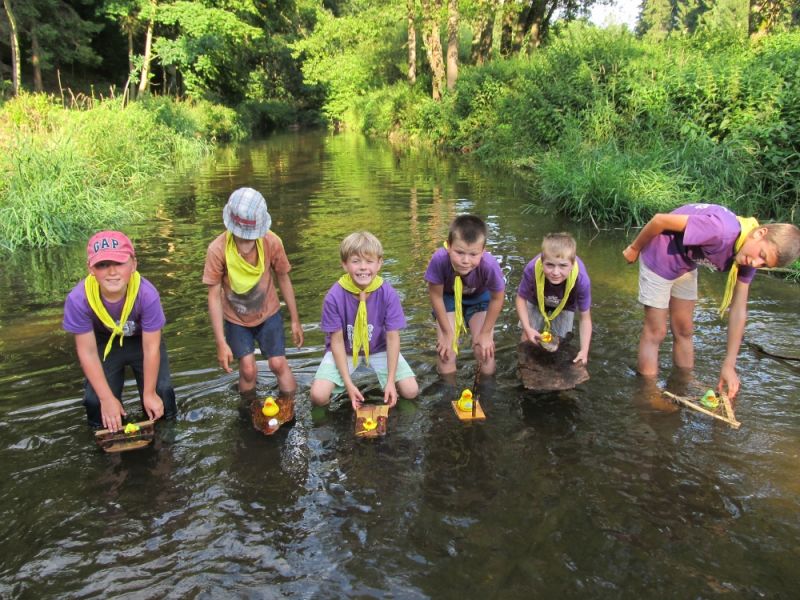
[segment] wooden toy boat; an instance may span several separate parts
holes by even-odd
[[[266,435],[272,435],[284,424],[294,420],[294,396],[281,396],[276,399],[270,396],[264,400],[254,400],[251,404],[251,413],[254,428]]]
[[[363,405],[356,411],[355,434],[358,437],[373,437],[384,436],[387,432],[389,407],[384,404],[377,404],[373,405]]]
[[[154,420],[148,420],[135,423],[128,423],[123,429],[113,432],[107,429],[102,429],[95,432],[95,442],[104,452],[111,453],[115,453],[139,449],[147,446],[152,443],[154,436]]]
[[[718,397],[713,395],[713,391],[709,390],[701,399],[689,398],[676,395],[668,391],[664,390],[662,394],[671,400],[676,403],[724,422],[734,429],[738,429],[741,424],[735,417],[732,405],[726,394],[720,394]],[[716,403],[711,400],[710,395],[717,399]]]

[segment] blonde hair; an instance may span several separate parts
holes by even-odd
[[[800,230],[796,225],[785,223],[773,223],[762,225],[768,230],[764,238],[775,246],[777,257],[777,267],[784,267],[794,262],[800,255]]]
[[[551,233],[544,236],[542,244],[542,254],[550,258],[559,258],[568,260],[571,262],[575,261],[577,246],[576,242],[570,233],[562,232],[560,233]]]
[[[361,231],[350,234],[341,241],[340,248],[340,253],[341,261],[345,262],[351,257],[356,255],[360,256],[373,257],[381,260],[383,256],[383,250],[382,245],[378,238],[371,233],[366,231]]]

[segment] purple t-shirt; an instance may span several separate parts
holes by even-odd
[[[580,258],[576,257],[578,268],[578,277],[563,310],[572,311],[578,310],[584,312],[591,308],[591,282],[584,264]],[[537,286],[535,276],[535,262],[542,255],[539,254],[527,264],[523,271],[523,275],[516,294],[535,305],[538,303],[537,294]],[[561,301],[566,289],[566,281],[554,286],[545,278],[544,294],[545,308],[556,308]]]
[[[370,354],[386,351],[386,332],[400,330],[407,325],[397,291],[385,280],[380,287],[369,295],[366,301]],[[330,351],[330,342],[331,334],[338,331],[345,332],[344,338],[345,348],[348,356],[352,356],[353,350],[352,341],[354,325],[359,303],[358,297],[342,288],[337,281],[326,294],[323,304],[321,322],[321,330],[326,333],[326,350]]]
[[[161,330],[166,322],[159,295],[155,287],[146,279],[142,276],[138,293],[131,312],[126,323],[123,328],[125,337],[130,336],[140,335],[144,332],[153,332]],[[67,297],[64,308],[63,329],[74,334],[81,334],[93,331],[97,334],[107,335],[111,332],[97,317],[89,305],[84,286],[84,280],[81,280],[71,291]],[[117,322],[121,314],[125,301],[124,297],[116,302],[108,302],[101,296],[101,300],[112,318]]]
[[[741,227],[734,213],[722,206],[711,204],[690,204],[675,209],[671,214],[689,215],[686,227],[683,232],[663,232],[651,240],[641,251],[640,256],[645,265],[654,272],[665,279],[673,280],[695,269],[697,265],[704,265],[720,271],[729,271],[735,258],[734,245],[741,231]],[[738,281],[749,284],[755,275],[756,268],[741,265],[738,271]]]
[[[487,290],[491,292],[502,292],[505,288],[505,282],[503,274],[497,261],[489,252],[484,251],[478,266],[462,278],[463,289],[461,298],[466,299],[482,294]],[[452,266],[446,248],[440,248],[435,251],[430,260],[424,276],[425,281],[435,285],[443,285],[445,294],[454,294],[453,289],[456,273]]]

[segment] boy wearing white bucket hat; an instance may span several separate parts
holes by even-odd
[[[208,309],[217,349],[217,358],[221,368],[230,373],[230,364],[235,357],[239,362],[239,393],[246,393],[255,389],[258,370],[255,358],[255,344],[258,343],[262,354],[268,361],[269,368],[275,374],[281,393],[292,393],[296,387],[296,382],[285,355],[285,338],[279,300],[275,286],[276,282],[290,315],[292,338],[297,348],[303,345],[303,332],[299,318],[292,284],[289,275],[291,267],[279,237],[270,231],[271,221],[265,199],[256,189],[240,187],[231,194],[223,210],[223,220],[227,230],[213,240],[208,247],[202,282],[208,286]]]

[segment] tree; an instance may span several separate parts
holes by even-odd
[[[143,3],[149,0],[105,0],[100,11],[117,22],[121,31],[126,38],[127,42],[128,72],[126,83],[127,93],[132,97],[135,89],[134,80],[139,78],[135,76],[134,46],[134,34],[138,32],[142,26],[140,18],[143,8]]]
[[[21,71],[20,60],[19,37],[15,13],[12,5],[11,0],[3,0],[7,18],[9,22],[11,51],[12,57],[12,90],[14,95],[18,95],[21,87]]]
[[[471,52],[471,57],[473,64],[481,65],[488,61],[492,47],[494,23],[495,23],[495,15],[498,9],[498,2],[502,2],[502,0],[477,0],[476,6],[477,10]]]
[[[407,20],[408,24],[407,31],[408,68],[407,75],[407,80],[410,85],[414,85],[416,81],[416,40],[415,17],[415,0],[406,0]]]
[[[143,94],[149,89],[150,81],[150,69],[152,57],[152,49],[153,35],[158,6],[158,0],[149,0],[148,6],[142,12],[147,21],[145,39],[144,56],[138,90],[139,95]]]
[[[656,41],[666,39],[674,29],[676,24],[676,8],[672,0],[643,0],[641,12],[637,29],[637,34]]]
[[[441,0],[422,0],[424,31],[423,35],[428,61],[432,74],[432,98],[436,101],[440,101],[443,93],[445,78],[445,69],[439,24],[439,17],[442,7]]]
[[[459,23],[458,0],[449,0],[448,5],[448,39],[446,73],[447,86],[448,90],[454,90],[458,76],[458,61],[459,45],[458,32]]]
[[[800,19],[800,8],[797,4],[797,0],[749,0],[749,21],[748,28],[751,36],[758,36],[770,33],[782,27],[790,27],[793,21]]]

